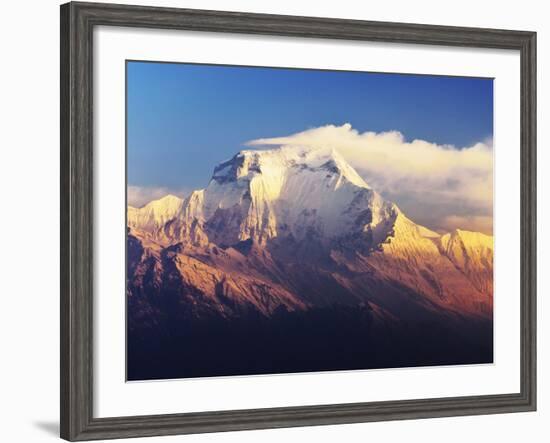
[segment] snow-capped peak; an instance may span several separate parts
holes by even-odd
[[[490,262],[492,267],[493,241],[493,237],[478,232],[474,232],[457,229],[452,232],[445,234],[440,237],[440,244],[443,252],[456,264],[462,267],[471,266],[482,266],[478,262]],[[490,260],[486,258],[490,255]]]
[[[148,230],[157,228],[163,225],[168,221],[172,219],[181,211],[183,200],[176,196],[169,194],[157,200],[154,200],[139,208],[135,208],[131,206],[128,207],[128,224],[129,226]]]
[[[365,182],[335,149],[321,148],[281,147],[267,150],[244,150],[217,166],[206,189],[193,192],[184,202],[175,222],[169,229],[171,233],[180,232],[182,236],[196,230],[196,222],[202,227],[212,241],[221,244],[233,244],[250,238],[261,243],[276,237],[291,237],[299,239],[311,235],[328,240],[355,232],[363,235],[383,221],[395,216],[397,208],[392,203],[386,202],[368,186]]]
[[[266,177],[280,177],[286,175],[292,169],[304,169],[325,171],[340,174],[352,183],[358,186],[367,188],[369,187],[359,175],[334,148],[319,148],[288,146],[284,146],[265,150],[243,150],[230,159],[221,163],[214,169],[213,180],[222,183],[243,179],[251,179],[259,173]]]

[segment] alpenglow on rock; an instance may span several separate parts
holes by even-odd
[[[406,322],[434,316],[457,319],[464,317],[488,318],[492,316],[492,237],[463,231],[441,235],[408,219],[394,203],[385,200],[363,180],[335,149],[317,149],[282,147],[268,150],[245,150],[217,166],[207,187],[193,192],[183,200],[171,196],[152,202],[140,209],[128,208],[129,242],[128,291],[131,297],[178,295],[182,304],[198,315],[205,312],[214,312],[223,317],[241,316],[251,310],[268,317],[278,309],[304,310],[337,304],[353,306],[366,304],[381,322]]]

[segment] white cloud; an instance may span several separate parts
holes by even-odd
[[[284,137],[253,140],[247,144],[254,146],[278,145],[320,147],[332,147],[338,150],[375,190],[396,203],[412,219],[433,229],[441,231],[457,228],[481,231],[487,233],[492,233],[493,165],[492,140],[487,140],[468,147],[459,148],[448,145],[440,145],[421,140],[407,141],[401,133],[396,131],[380,133],[370,132],[359,133],[348,124],[340,126],[327,125]]]
[[[183,189],[172,189],[167,187],[141,186],[137,186],[129,185],[127,189],[127,205],[135,207],[140,207],[152,201],[163,197],[169,194],[175,195],[182,198],[188,193]]]
[[[464,230],[466,226],[470,230],[492,234],[493,224],[492,216],[475,216],[477,215],[463,216],[451,215],[446,217],[442,221],[442,230],[446,232],[459,228]]]

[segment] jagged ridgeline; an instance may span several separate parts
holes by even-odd
[[[128,376],[129,380],[224,375],[249,374],[492,362],[493,264],[493,239],[489,235],[459,230],[441,235],[409,220],[394,203],[382,199],[335,150],[283,147],[259,151],[243,151],[217,166],[207,188],[193,192],[183,200],[170,195],[139,208],[128,207],[127,278],[128,312]]]

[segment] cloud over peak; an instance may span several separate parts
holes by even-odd
[[[493,168],[492,141],[480,142],[468,147],[457,147],[449,145],[440,145],[422,140],[407,141],[400,131],[361,133],[347,123],[341,126],[328,125],[281,137],[259,139],[248,142],[248,146],[296,146],[316,148],[336,148],[369,184],[387,198],[397,203],[412,219],[433,229],[443,231],[459,228],[492,234]]]

